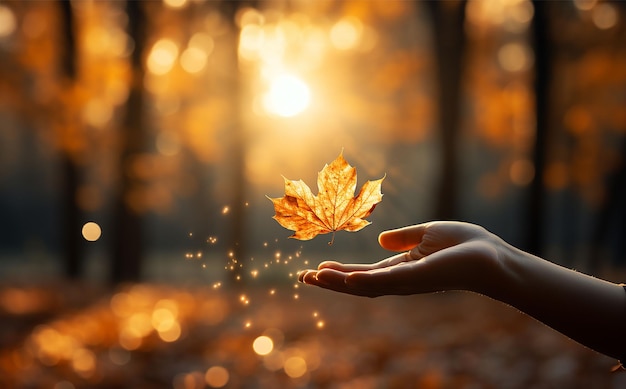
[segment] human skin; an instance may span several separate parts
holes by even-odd
[[[460,290],[478,293],[510,305],[584,345],[606,355],[618,359],[626,357],[626,293],[622,286],[563,267],[523,251],[509,244],[496,235],[477,225],[459,222],[441,221],[410,226],[381,233],[378,241],[383,248],[401,253],[372,264],[354,264],[329,261],[320,263],[317,270],[305,270],[299,274],[299,280],[304,283],[343,293],[371,297],[387,295],[405,295]]]

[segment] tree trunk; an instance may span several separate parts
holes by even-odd
[[[544,232],[543,214],[545,205],[544,174],[546,163],[547,146],[549,126],[549,106],[551,97],[551,48],[548,21],[548,3],[540,1],[533,1],[535,11],[532,23],[532,44],[534,49],[535,63],[535,77],[534,82],[536,129],[535,142],[533,152],[533,160],[535,171],[535,176],[529,187],[529,200],[526,227],[526,250],[536,255],[542,255]]]
[[[83,274],[84,243],[80,236],[82,212],[77,202],[77,194],[80,184],[80,168],[69,152],[65,151],[61,154],[63,214],[62,233],[64,256],[64,275],[70,279],[77,279]],[[62,0],[59,2],[63,44],[63,54],[61,58],[60,69],[62,81],[67,84],[66,87],[71,87],[76,81],[76,45],[72,6],[69,0]]]
[[[129,194],[141,188],[142,183],[130,172],[132,159],[142,154],[147,136],[144,124],[143,115],[144,98],[143,93],[144,68],[142,61],[145,42],[145,29],[146,19],[141,1],[127,1],[127,8],[129,33],[135,44],[131,59],[132,75],[131,86],[126,108],[126,115],[121,134],[120,178],[114,205],[114,237],[110,278],[112,283],[139,280],[143,255],[142,218],[139,211],[129,200]]]
[[[429,1],[425,3],[430,12],[433,26],[435,64],[438,90],[438,111],[437,115],[439,126],[441,146],[441,172],[439,184],[437,191],[437,202],[434,216],[438,219],[454,219],[458,217],[458,155],[457,142],[459,131],[462,89],[462,73],[464,66],[464,56],[466,41],[464,29],[466,1],[451,2]]]
[[[623,201],[626,196],[626,136],[621,140],[621,152],[622,160],[619,168],[607,178],[607,189],[605,199],[597,213],[596,218],[592,232],[591,243],[591,256],[588,260],[589,270],[592,274],[599,271],[602,263],[600,254],[602,251],[602,245],[611,243],[607,237],[611,236],[610,229],[611,222],[615,222],[620,232],[626,225],[626,208]],[[611,262],[618,260],[623,261],[625,257],[624,250],[626,243],[622,237],[618,235],[617,256],[611,255]]]
[[[233,264],[232,281],[239,285],[242,276],[241,265],[247,254],[246,227],[247,223],[245,198],[246,188],[245,175],[247,139],[242,121],[241,106],[241,79],[238,67],[238,47],[239,39],[238,28],[235,22],[236,13],[241,7],[248,6],[252,7],[256,6],[257,1],[228,1],[222,4],[224,13],[231,24],[235,37],[230,53],[231,61],[234,71],[231,81],[231,101],[233,108],[233,117],[229,127],[230,138],[229,149],[229,163],[231,171],[230,192],[232,200],[230,204],[230,223],[229,246],[233,257],[237,262]]]

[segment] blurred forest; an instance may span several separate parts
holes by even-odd
[[[4,334],[0,338],[0,370],[19,372],[0,379],[0,386],[32,388],[117,387],[221,387],[211,374],[237,387],[372,387],[503,387],[504,377],[474,372],[498,370],[510,379],[508,387],[585,387],[608,362],[507,310],[488,303],[467,303],[487,315],[472,328],[490,327],[510,346],[540,333],[549,345],[531,345],[513,355],[506,347],[494,351],[492,365],[479,363],[475,344],[449,330],[437,339],[413,343],[404,362],[424,363],[427,348],[440,347],[438,358],[412,373],[392,363],[391,353],[373,340],[361,360],[332,372],[318,349],[337,344],[327,331],[320,339],[315,324],[298,326],[298,299],[308,297],[294,285],[296,271],[325,259],[371,262],[388,255],[376,245],[381,230],[437,219],[462,220],[480,224],[513,244],[555,262],[619,282],[626,278],[626,2],[594,0],[535,1],[517,0],[384,1],[380,0],[308,0],[0,1],[0,6],[0,305]],[[383,200],[370,217],[374,224],[357,233],[339,233],[331,247],[323,236],[307,242],[294,241],[274,220],[270,198],[283,195],[283,176],[315,185],[317,172],[341,153],[358,170],[359,184],[385,175]],[[241,356],[254,338],[240,322],[257,321],[282,305],[271,299],[247,314],[248,288],[264,296],[285,290],[287,313],[265,327],[283,326],[282,343],[301,342],[276,365],[258,352],[235,367],[224,362],[225,355],[195,348],[189,337],[211,328],[220,347]],[[416,328],[449,326],[453,318],[443,309],[469,314],[472,310],[436,296],[440,300],[410,300],[432,311],[432,323],[420,322]],[[129,314],[118,311],[118,299],[126,299],[153,320],[146,332],[124,333]],[[394,309],[346,299],[376,320]],[[179,313],[178,320],[159,327],[158,310]],[[185,353],[192,368],[177,368],[171,359],[176,352]],[[142,374],[151,354],[161,370],[148,378]],[[78,318],[91,323],[66,346]],[[334,323],[336,332],[358,324],[358,313],[350,322]],[[310,304],[330,296],[308,291]],[[285,382],[260,374],[282,370]],[[600,386],[625,384],[623,378],[608,378]],[[220,315],[205,317],[193,310],[209,308]],[[132,365],[134,379],[118,370]],[[488,318],[489,314],[504,315],[506,323]],[[209,374],[207,358],[218,369]],[[16,376],[35,371],[30,380]],[[403,377],[416,385],[401,385]]]
[[[435,219],[458,219],[482,224],[515,244],[559,262],[593,270],[624,263],[624,167],[626,119],[626,63],[624,3],[586,1],[560,2],[498,1],[444,2],[286,1],[247,2],[181,1],[166,2],[47,1],[3,2],[0,9],[1,100],[0,205],[3,218],[0,248],[11,265],[40,262],[56,274],[78,279],[96,265],[110,281],[138,280],[157,256],[208,250],[218,257],[233,250],[243,260],[261,243],[289,236],[270,220],[272,208],[264,196],[282,193],[282,176],[314,183],[316,172],[342,151],[364,179],[386,174],[385,199],[367,232],[341,239],[334,252],[361,254],[376,248],[375,236],[383,229]],[[88,245],[80,231],[86,221],[96,222],[103,237]],[[328,249],[312,241],[306,249],[328,255]]]

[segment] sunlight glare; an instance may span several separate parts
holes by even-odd
[[[306,109],[310,102],[310,91],[308,86],[300,79],[292,75],[283,74],[277,77],[271,82],[270,89],[264,97],[263,101],[265,109],[270,113],[284,117],[292,117],[300,113]]]

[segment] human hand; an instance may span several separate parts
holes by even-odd
[[[383,248],[401,253],[372,264],[345,264],[332,261],[322,262],[316,270],[305,270],[299,274],[299,281],[324,288],[344,293],[372,297],[387,295],[404,295],[452,290],[469,290],[484,294],[498,281],[498,272],[502,271],[500,264],[501,251],[507,245],[500,238],[477,225],[459,222],[442,221],[426,223],[383,232],[379,237],[379,243]]]

